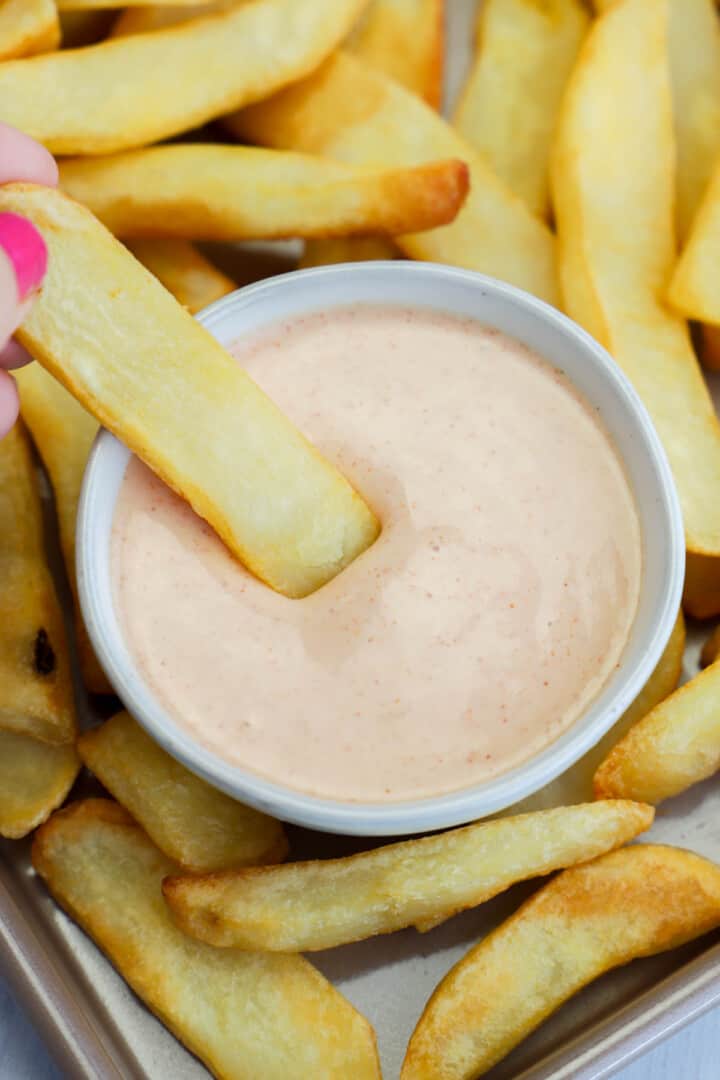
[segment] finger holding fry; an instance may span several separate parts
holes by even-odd
[[[515,914],[475,947],[446,975],[431,998],[409,1042],[400,1080],[476,1080],[503,1057],[567,999],[606,971],[642,956],[648,956],[676,947],[720,925],[720,868],[695,854],[670,847],[638,845],[608,854],[584,866],[564,871],[527,901]]]

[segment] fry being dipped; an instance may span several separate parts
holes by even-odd
[[[347,481],[310,446],[234,361],[88,211],[57,191],[26,185],[10,185],[0,190],[0,208],[26,215],[45,236],[51,261],[42,293],[17,334],[30,351],[102,423],[118,436],[206,518],[238,557],[264,581],[291,596],[304,596],[333,576],[377,538],[378,521]]]

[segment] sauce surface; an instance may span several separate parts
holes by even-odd
[[[641,574],[641,537],[633,497],[616,452],[593,412],[564,376],[521,344],[474,321],[420,310],[358,306],[288,321],[239,344],[232,350],[252,376],[367,499],[383,523],[379,541],[333,581],[304,600],[288,600],[258,582],[235,561],[209,527],[135,458],[128,467],[115,516],[111,556],[115,601],[128,646],[140,673],[180,727],[220,757],[285,785],[325,797],[362,802],[401,800],[449,792],[498,775],[544,748],[575,721],[618,665],[637,608]]]

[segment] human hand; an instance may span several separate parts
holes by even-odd
[[[19,405],[17,387],[8,369],[23,366],[30,358],[18,344],[10,339],[23,317],[44,276],[47,262],[47,250],[41,235],[29,221],[15,214],[0,214],[0,438],[4,436],[16,421]],[[54,187],[58,180],[57,167],[53,158],[43,147],[19,131],[0,123],[0,185],[14,181],[27,181]]]

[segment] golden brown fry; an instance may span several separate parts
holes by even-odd
[[[717,626],[706,640],[701,651],[700,662],[702,668],[707,667],[714,663],[720,655],[720,626]]]
[[[180,929],[213,945],[286,952],[324,949],[417,924],[437,923],[462,910],[482,903],[518,882],[594,857],[628,841],[650,826],[654,815],[649,807],[629,802],[597,802],[473,825],[445,833],[402,842],[345,858],[215,874],[200,878],[171,878],[163,883],[163,892]]]
[[[445,0],[372,0],[371,4],[347,40],[346,48],[377,70],[389,76],[424,99],[434,110],[441,108],[445,46],[444,33],[444,14]]]
[[[675,258],[673,219],[674,149],[667,56],[667,28],[662,5],[652,0],[625,0],[594,22],[565,95],[553,165],[553,192],[558,229],[562,291],[566,311],[608,348],[642,396],[665,446],[676,481],[684,514],[687,546],[691,553],[720,558],[720,501],[714,495],[720,488],[720,427],[683,320],[670,315],[660,300]]]
[[[214,949],[186,937],[173,926],[160,894],[160,881],[174,867],[118,805],[104,800],[87,800],[59,812],[37,832],[32,851],[33,864],[58,902],[100,946],[136,993],[163,1022],[219,1078],[229,1080],[329,1080],[377,1080],[381,1075],[372,1027],[322,975],[301,957],[264,955]]]
[[[60,42],[60,25],[54,0],[0,0],[0,61],[51,51],[57,48]]]
[[[468,189],[467,166],[457,159],[414,167],[382,170],[349,166],[320,157],[247,147],[182,143],[149,148],[103,158],[67,160],[61,164],[61,186],[72,197],[83,203],[116,235],[134,237],[150,236],[225,241],[399,233],[448,223],[457,215]]]
[[[587,753],[564,773],[539,791],[504,811],[503,816],[540,810],[587,801],[594,797],[593,780],[597,768],[619,741],[632,728],[676,689],[682,673],[686,634],[683,616],[680,612],[665,650],[646,685],[630,707],[604,737]]]
[[[342,238],[319,240],[308,240],[305,244],[304,252],[299,262],[299,268],[305,268],[342,263],[394,259],[397,255],[397,249],[391,241],[376,236],[366,238]]]
[[[596,797],[612,797],[637,798],[655,804],[714,774],[720,767],[720,665],[713,664],[675,692],[632,728],[610,753],[597,770],[594,780]]]
[[[0,119],[25,131],[57,154],[105,154],[153,142],[199,125],[230,110],[263,97],[314,70],[348,32],[368,0],[256,0],[220,15],[212,15],[152,34],[134,35],[48,56],[5,63],[0,68]]]
[[[181,240],[165,239],[139,239],[126,244],[134,255],[175,297],[190,313],[195,314],[237,288],[236,283],[207,259],[191,244]]]
[[[69,654],[61,612],[53,581],[45,561],[42,514],[35,470],[26,433],[17,425],[0,443],[0,638],[0,730],[9,731],[57,744],[72,742],[76,729],[75,711]]]
[[[390,167],[402,166],[456,156],[470,165],[470,194],[454,222],[448,227],[398,238],[399,246],[412,258],[427,259],[482,271],[519,286],[553,303],[557,300],[553,235],[533,216],[521,200],[506,189],[481,158],[441,118],[415,96],[345,52],[339,51],[309,78],[257,106],[227,118],[229,128],[261,144],[319,154],[342,161]]]
[[[111,429],[212,526],[234,553],[260,578],[286,595],[305,596],[340,571],[377,537],[379,523],[347,481],[306,441],[225,351],[88,211],[56,190],[16,183],[0,188],[0,210],[17,212],[29,218],[43,234],[49,249],[49,270],[41,293],[17,334],[32,354],[103,424]]]
[[[580,0],[552,0],[541,5],[534,0],[485,0],[479,10],[475,59],[456,109],[454,123],[461,135],[484,156],[499,177],[526,202],[533,213],[546,218],[550,211],[549,172],[551,146],[564,90],[589,23],[589,17]]]
[[[529,899],[521,908],[456,964],[435,990],[410,1040],[400,1080],[475,1080],[501,1059],[574,993],[607,971],[635,959],[674,948],[720,925],[720,868],[693,853],[664,846],[638,845],[608,854],[587,865],[566,870]]]
[[[79,755],[104,786],[133,816],[162,851],[190,873],[203,873],[215,870],[280,861],[287,853],[287,842],[280,822],[238,802],[208,785],[161,749],[127,713],[123,712],[81,736],[78,742]]]
[[[688,234],[694,215],[707,187],[720,151],[720,23],[714,0],[669,0],[670,19],[669,28],[669,54],[677,153],[677,224],[681,244]]]
[[[249,0],[215,0],[204,4],[195,2],[189,6],[184,4],[168,6],[163,3],[157,4],[145,4],[140,7],[128,7],[117,19],[113,26],[111,36],[116,37],[159,30],[208,14],[224,12]]]
[[[60,539],[66,570],[75,602],[75,619],[79,657],[84,683],[91,692],[105,694],[113,692],[96,658],[83,621],[78,599],[75,563],[75,535],[77,512],[83,476],[89,453],[98,429],[97,421],[85,411],[63,386],[39,365],[31,364],[15,373],[21,393],[21,411],[50,478],[54,492]]]
[[[12,839],[24,837],[45,821],[56,808],[61,805],[70,790],[80,767],[80,759],[72,745],[53,745],[22,735],[0,730],[0,836]]]

